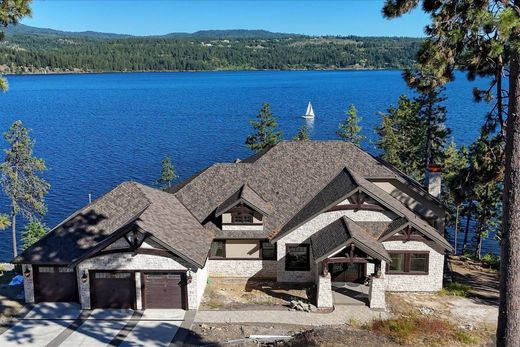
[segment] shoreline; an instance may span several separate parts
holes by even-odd
[[[265,72],[276,71],[280,72],[289,71],[301,72],[305,71],[316,72],[333,72],[338,71],[342,72],[363,71],[403,71],[403,69],[395,68],[339,68],[335,69],[228,69],[206,70],[156,70],[122,71],[44,71],[32,72],[10,73],[6,73],[0,72],[1,75],[6,76],[19,76],[42,75],[76,75],[99,74],[118,74],[141,73],[189,73],[212,72]]]

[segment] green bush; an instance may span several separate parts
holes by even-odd
[[[440,293],[442,295],[448,295],[455,296],[468,297],[470,294],[471,288],[469,285],[457,282],[453,282],[451,283],[447,283],[443,288]]]
[[[499,269],[500,267],[500,257],[496,255],[489,253],[488,253],[481,258],[482,263],[494,269]]]

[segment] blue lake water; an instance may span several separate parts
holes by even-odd
[[[10,91],[0,95],[0,130],[5,131],[14,120],[21,119],[26,126],[33,129],[32,136],[37,142],[35,152],[46,161],[49,169],[45,174],[52,187],[47,199],[49,211],[45,219],[46,225],[53,226],[88,202],[89,192],[95,199],[124,180],[133,180],[151,185],[157,177],[163,157],[168,154],[172,155],[181,180],[217,161],[232,161],[237,158],[243,158],[252,153],[244,146],[244,139],[252,131],[247,120],[255,117],[263,102],[270,103],[285,137],[292,138],[305,120],[301,118],[309,100],[313,103],[317,119],[310,125],[312,139],[336,139],[335,131],[349,105],[354,103],[362,117],[363,133],[369,139],[362,147],[377,154],[371,141],[375,139],[373,129],[381,121],[378,113],[387,109],[403,93],[409,93],[398,71],[274,71],[266,72],[131,73],[109,74],[9,76]],[[468,82],[462,74],[458,74],[456,80],[447,87],[448,125],[457,144],[470,144],[477,135],[488,106],[473,102],[471,91],[474,86],[487,86],[487,80]],[[0,233],[0,262],[11,259],[10,231]],[[484,252],[497,250],[497,242],[491,239],[484,242]],[[0,212],[8,212],[7,200],[0,197]]]

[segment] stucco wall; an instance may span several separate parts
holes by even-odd
[[[395,218],[395,214],[391,212],[368,211],[362,210],[357,211],[351,210],[326,212],[319,215],[281,238],[277,242],[277,280],[280,282],[315,282],[314,269],[315,264],[313,263],[312,249],[310,250],[311,256],[311,265],[309,271],[285,271],[285,266],[286,244],[293,244],[310,243],[310,237],[323,228],[343,216],[346,216],[355,221],[390,221]]]
[[[135,275],[139,275],[141,271],[145,272],[149,270],[180,271],[186,271],[189,265],[180,258],[171,258],[145,254],[121,253],[116,253],[112,254],[87,259],[79,264],[77,273],[79,279],[84,271],[93,270],[134,270],[139,272]],[[199,294],[199,290],[204,284],[204,271],[198,270],[192,274],[193,281],[187,285],[188,297],[188,309],[197,309],[202,294]],[[80,302],[83,309],[91,309],[90,294],[90,275],[85,284],[79,280]],[[136,281],[136,287],[140,286],[140,282]],[[140,287],[136,289],[136,293],[140,292]],[[139,308],[140,294],[137,303]]]
[[[402,292],[411,291],[436,292],[442,289],[444,262],[444,255],[443,250],[438,247],[434,242],[430,241],[426,242],[414,241],[388,241],[383,243],[384,247],[389,251],[429,251],[429,256],[428,275],[422,275],[385,274],[386,290],[391,291],[398,291]],[[387,263],[383,262],[381,271],[385,272]]]
[[[273,260],[223,260],[209,259],[209,277],[242,277],[247,278],[251,277],[262,278],[275,278],[277,271],[277,261]]]
[[[228,239],[230,240],[226,240],[225,245],[226,258],[247,258],[258,259],[260,256],[260,244],[258,240],[234,240]]]

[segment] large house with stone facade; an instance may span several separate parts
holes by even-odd
[[[315,288],[317,307],[328,308],[333,306],[331,283],[336,281],[369,283],[369,307],[380,309],[385,307],[385,291],[410,291],[433,292],[442,289],[444,256],[453,248],[443,237],[445,210],[437,196],[440,192],[440,173],[433,166],[428,178],[429,186],[425,189],[409,177],[350,143],[337,141],[313,141],[289,142],[285,141],[241,161],[214,164],[165,192],[132,182],[125,182],[70,216],[12,262],[22,265],[26,302],[78,301],[84,309],[103,308],[169,308],[198,309],[209,277],[235,277],[268,279],[279,282],[304,284]]]

